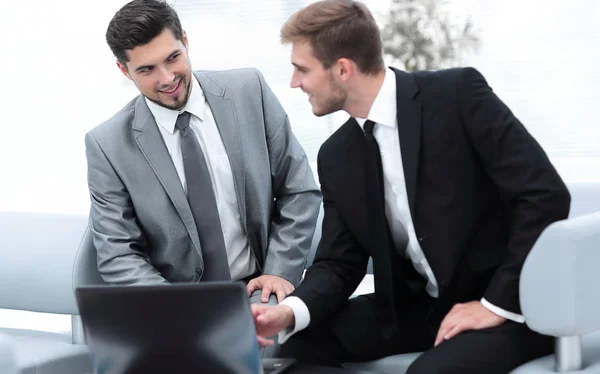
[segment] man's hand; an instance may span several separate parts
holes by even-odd
[[[262,347],[269,346],[275,343],[266,337],[275,335],[282,330],[295,324],[295,320],[293,312],[289,306],[283,305],[272,306],[268,305],[251,304],[251,308],[257,334],[258,344]]]
[[[250,296],[256,289],[262,289],[261,300],[263,303],[267,303],[271,294],[272,293],[276,294],[278,302],[280,302],[295,289],[291,283],[285,279],[274,275],[262,275],[251,280],[247,286],[248,295]]]
[[[462,332],[468,330],[479,330],[494,327],[500,325],[506,321],[506,319],[495,314],[482,305],[480,301],[474,301],[463,304],[456,304],[445,317],[440,326],[434,345],[436,346],[444,340],[448,340]]]

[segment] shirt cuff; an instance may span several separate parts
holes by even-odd
[[[280,345],[281,344],[285,343],[291,336],[300,331],[304,329],[309,325],[310,321],[310,313],[306,305],[300,298],[293,296],[284,299],[279,305],[285,305],[291,308],[293,312],[295,320],[295,325],[291,327],[286,328],[279,332],[278,336]]]
[[[524,323],[525,319],[523,315],[516,314],[516,313],[509,312],[494,305],[490,303],[486,300],[483,297],[481,300],[481,304],[489,310],[495,314],[499,316],[513,321],[519,323]]]

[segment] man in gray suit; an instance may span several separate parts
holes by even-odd
[[[110,119],[88,133],[85,140],[88,165],[88,181],[91,197],[91,226],[98,255],[98,268],[106,282],[120,284],[151,284],[213,280],[243,280],[247,282],[249,294],[262,289],[262,301],[266,302],[272,293],[281,301],[299,283],[314,231],[321,196],[313,177],[304,152],[291,131],[287,115],[259,72],[252,69],[206,72],[192,72],[187,50],[188,41],[175,11],[165,2],[153,0],[136,0],[127,4],[117,12],[107,28],[106,39],[123,74],[135,83],[141,94]]]

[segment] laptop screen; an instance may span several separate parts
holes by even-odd
[[[229,374],[260,374],[262,370],[255,330],[250,310],[248,297],[244,284],[228,282],[207,282],[196,284],[181,284],[150,286],[95,286],[76,289],[77,300],[83,324],[85,339],[90,349],[93,368],[97,374],[114,373],[171,373],[175,372]]]

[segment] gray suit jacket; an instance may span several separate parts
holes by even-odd
[[[153,116],[141,94],[109,120],[89,132],[85,137],[88,166],[88,181],[91,198],[91,226],[98,255],[98,268],[105,282],[123,284],[148,284],[168,282],[198,282],[201,278],[204,267],[197,229],[181,183]],[[299,283],[314,232],[321,196],[310,169],[305,153],[291,131],[287,115],[259,72],[251,68],[230,71],[194,72],[213,114],[230,160],[242,223],[250,245],[262,273],[283,277],[295,285]]]

